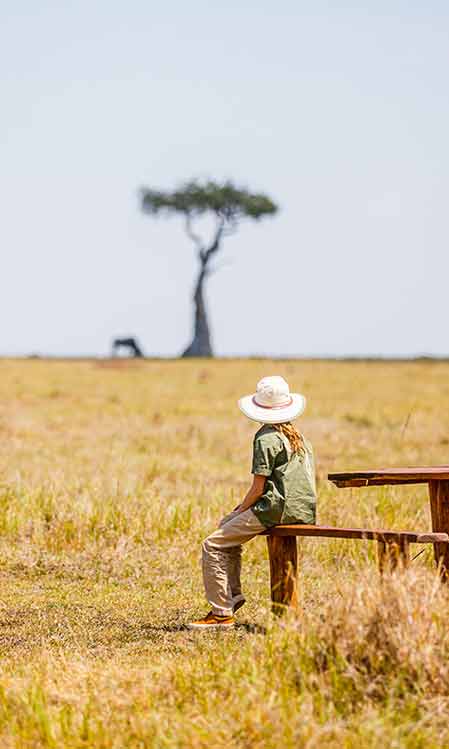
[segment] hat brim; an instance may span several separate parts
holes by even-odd
[[[306,406],[306,399],[302,394],[290,393],[292,403],[284,407],[271,409],[259,406],[253,401],[254,395],[243,396],[237,403],[241,411],[250,419],[259,423],[276,424],[285,423],[293,420],[302,414]]]

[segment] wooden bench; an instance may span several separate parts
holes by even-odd
[[[449,542],[449,534],[439,532],[425,533],[403,531],[344,528],[319,525],[297,525],[276,525],[260,535],[266,535],[270,562],[271,598],[274,612],[280,613],[288,606],[297,607],[297,576],[298,570],[296,537],[332,538],[370,540],[377,541],[379,566],[381,574],[387,569],[392,570],[399,566],[407,566],[409,559],[409,544],[414,543],[443,545],[446,549]]]

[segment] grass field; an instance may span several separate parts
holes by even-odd
[[[254,539],[244,551],[244,585],[249,603],[238,614],[239,626],[229,633],[192,633],[183,628],[184,623],[205,611],[199,562],[201,540],[243,495],[249,479],[252,434],[256,427],[235,408],[238,395],[253,391],[256,381],[265,374],[281,374],[308,397],[308,409],[298,424],[314,445],[317,461],[320,523],[430,529],[426,487],[419,486],[337,490],[325,480],[328,470],[406,464],[448,463],[449,363],[405,363],[236,361],[52,362],[0,361],[0,554],[1,568],[0,633],[0,747],[215,748],[439,747],[449,746],[449,597],[434,574],[430,547],[413,562],[409,572],[378,583],[374,544],[333,540],[301,540],[300,614],[273,621],[270,612],[265,540]]]

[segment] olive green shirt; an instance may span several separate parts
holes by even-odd
[[[316,520],[316,493],[314,459],[312,447],[309,441],[303,437],[305,451],[300,453],[293,453],[288,439],[271,425],[264,425],[256,432],[253,447],[252,474],[267,476],[264,493],[251,508],[262,524],[268,527],[278,524],[290,524],[297,523],[314,524]]]

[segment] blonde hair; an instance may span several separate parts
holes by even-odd
[[[293,453],[297,453],[304,454],[305,450],[303,438],[294,425],[290,422],[285,422],[287,423],[275,424],[273,425],[277,431],[281,432],[288,439]]]

